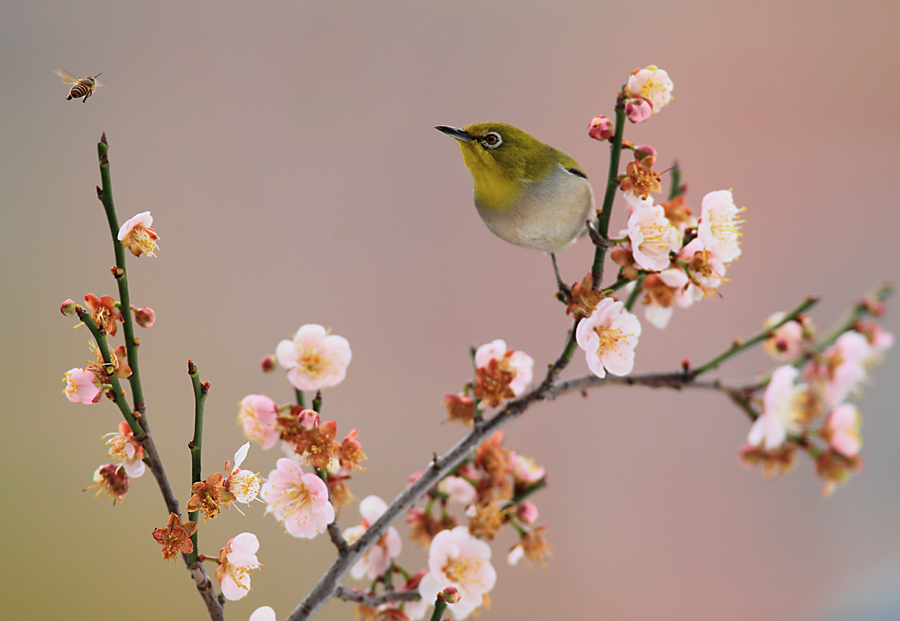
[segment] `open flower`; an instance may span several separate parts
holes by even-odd
[[[259,541],[255,534],[248,532],[244,532],[231,539],[225,547],[221,548],[219,558],[219,565],[215,574],[221,586],[222,594],[226,599],[234,601],[242,599],[246,596],[250,589],[250,570],[257,569],[261,567],[256,556],[259,546]]]
[[[754,447],[761,447],[766,451],[772,451],[784,444],[788,434],[800,434],[805,428],[812,415],[809,393],[806,385],[796,383],[799,370],[789,365],[784,365],[774,371],[763,397],[763,412],[752,425],[748,435],[747,443]]]
[[[650,104],[653,113],[657,113],[671,101],[672,97],[673,84],[666,71],[660,69],[654,65],[641,69],[636,69],[629,77],[626,87],[627,95],[633,98],[642,98]]]
[[[144,450],[140,442],[136,439],[132,430],[128,423],[120,420],[118,433],[107,434],[108,457],[121,463],[129,478],[138,478],[145,472],[144,455]]]
[[[63,381],[67,383],[63,392],[69,401],[76,403],[81,403],[88,404],[97,403],[101,397],[101,383],[96,374],[85,369],[77,368],[73,368],[66,372]]]
[[[124,319],[119,308],[115,306],[115,299],[110,296],[103,296],[99,297],[89,292],[85,297],[85,302],[91,311],[90,315],[96,326],[102,330],[112,338],[117,334],[117,322],[124,323]]]
[[[152,535],[157,542],[162,545],[162,555],[167,561],[175,558],[179,552],[187,554],[193,551],[193,544],[191,537],[197,529],[197,525],[194,521],[181,522],[178,515],[171,512],[166,527],[157,529],[153,531]]]
[[[351,576],[355,579],[361,579],[367,576],[371,580],[375,580],[383,576],[390,566],[393,559],[400,555],[402,544],[402,540],[396,528],[391,526],[387,531],[364,555],[351,569]],[[348,528],[343,533],[348,544],[352,544],[358,540],[378,518],[382,516],[387,509],[387,503],[378,496],[372,495],[365,498],[360,502],[359,509],[362,518],[362,524]]]
[[[242,426],[244,434],[247,438],[261,444],[263,450],[268,450],[276,444],[279,438],[279,432],[277,422],[278,415],[276,403],[267,396],[251,394],[242,399],[238,416],[238,423]]]
[[[825,350],[821,360],[816,364],[810,364],[807,368],[807,378],[817,380],[821,383],[823,396],[827,407],[837,408],[868,376],[867,366],[873,357],[872,347],[865,336],[855,331],[847,331],[840,335],[832,346]]]
[[[159,248],[156,242],[158,235],[152,227],[153,220],[150,210],[133,216],[122,225],[118,233],[117,238],[123,246],[131,251],[133,255],[138,256],[145,254],[150,257],[154,257]]]
[[[764,343],[764,351],[770,356],[777,360],[786,361],[798,355],[801,351],[804,340],[804,328],[797,320],[791,320],[770,332]],[[764,328],[770,328],[785,318],[786,312],[775,312],[764,321]]]
[[[523,394],[533,378],[533,359],[523,352],[507,348],[505,341],[497,339],[479,347],[475,354],[476,378],[475,395],[482,400],[480,407],[497,406],[505,400],[517,397]]]
[[[106,493],[108,497],[112,498],[114,505],[123,500],[130,486],[129,478],[124,468],[121,464],[106,464],[98,468],[94,473],[93,478],[95,485],[89,487],[82,491],[97,488],[96,497],[102,492]]]
[[[249,617],[248,621],[276,621],[276,615],[273,608],[269,606],[263,606],[256,609]]]
[[[271,471],[259,494],[268,505],[265,513],[272,513],[281,522],[288,533],[299,538],[312,538],[326,529],[327,525],[334,521],[335,514],[334,509],[328,499],[328,490],[326,485],[315,473],[305,473],[299,464],[287,458],[280,458],[276,464],[276,470]]]
[[[587,364],[592,372],[600,378],[605,377],[607,371],[615,375],[624,376],[632,372],[634,361],[634,351],[641,333],[641,325],[637,317],[625,310],[623,302],[604,298],[589,317],[580,321],[576,330],[576,339],[579,347],[585,351]]]
[[[861,417],[857,407],[851,404],[845,403],[836,408],[827,418],[821,431],[822,436],[833,450],[848,458],[857,456],[861,447],[861,437],[860,433]]]
[[[666,216],[664,207],[645,200],[635,207],[628,221],[628,234],[631,244],[635,263],[641,268],[651,271],[662,271],[670,266],[670,252],[677,252],[681,247],[682,235]]]
[[[736,207],[731,190],[721,190],[707,193],[702,200],[697,234],[702,243],[704,248],[711,251],[717,259],[724,263],[730,262],[737,258],[741,253],[739,242],[741,235],[740,229],[743,223],[739,216],[743,208]]]
[[[223,485],[231,494],[235,501],[249,505],[257,497],[261,487],[261,479],[258,475],[248,470],[242,470],[240,467],[249,451],[250,444],[248,441],[238,449],[234,456],[234,465],[232,470],[231,465],[226,462],[226,467],[227,475],[224,481]]]
[[[316,390],[337,385],[343,380],[346,374],[346,367],[350,363],[352,355],[348,341],[343,337],[329,334],[325,327],[317,324],[307,324],[300,327],[292,340],[281,340],[276,349],[276,355],[280,364],[288,370],[288,379],[298,390]]]
[[[447,605],[456,619],[464,619],[483,603],[484,597],[493,587],[496,581],[496,572],[491,562],[491,550],[488,544],[473,537],[465,526],[460,526],[453,529],[439,532],[434,538],[429,549],[428,572],[422,579],[419,585],[419,593],[424,601],[433,603],[438,593],[449,587],[455,587],[460,597],[458,603]]]

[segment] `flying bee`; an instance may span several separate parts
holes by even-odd
[[[66,99],[69,100],[83,97],[82,103],[86,103],[86,99],[90,97],[99,85],[96,79],[102,72],[96,76],[90,77],[90,76],[79,79],[75,77],[67,71],[61,69],[57,72],[64,84],[73,84]]]

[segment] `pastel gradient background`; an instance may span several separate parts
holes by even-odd
[[[262,376],[257,361],[305,322],[323,323],[350,340],[354,355],[345,384],[327,391],[324,416],[337,418],[341,435],[357,426],[369,461],[352,483],[355,495],[395,496],[409,474],[454,443],[463,429],[443,423],[442,394],[459,389],[471,374],[468,348],[498,337],[535,357],[537,370],[557,355],[569,323],[555,297],[548,259],[502,242],[486,231],[471,203],[471,181],[453,141],[432,127],[498,119],[517,125],[577,158],[602,193],[609,149],[586,136],[594,114],[612,115],[615,92],[633,68],[654,63],[668,70],[675,83],[675,101],[647,124],[627,127],[627,139],[657,147],[661,165],[679,159],[695,206],[706,192],[729,187],[746,211],[742,254],[719,298],[678,313],[664,332],[645,325],[635,372],[674,370],[684,357],[700,363],[811,293],[823,296],[812,317],[823,330],[875,283],[898,276],[898,213],[900,4],[893,2],[510,2],[159,2],[151,3],[11,2],[0,3],[2,267],[2,526],[5,570],[0,585],[0,616],[12,619],[202,619],[206,614],[180,561],[167,567],[149,533],[168,517],[152,478],[139,479],[120,506],[82,491],[106,456],[101,438],[119,422],[114,407],[73,405],[60,394],[63,372],[86,361],[88,332],[57,312],[62,299],[114,293],[110,240],[94,187],[99,181],[95,146],[103,130],[109,137],[115,198],[121,219],[152,209],[162,251],[157,259],[129,262],[134,303],[157,310],[157,325],[139,335],[150,420],[180,501],[187,502],[193,402],[185,361],[191,357],[212,387],[207,406],[204,471],[217,472],[244,440],[235,422],[239,399],[256,392],[287,402],[293,394],[282,373]],[[900,386],[896,351],[876,372],[862,399],[865,471],[826,501],[808,459],[785,479],[771,483],[737,465],[736,454],[749,428],[743,415],[718,394],[609,388],[540,405],[507,429],[508,443],[548,467],[550,486],[536,498],[554,550],[548,571],[506,567],[510,538],[494,542],[499,578],[486,619],[744,620],[802,618],[858,581],[900,580]],[[215,555],[228,538],[248,529],[260,535],[262,564],[249,599],[227,605],[228,619],[246,619],[258,605],[271,604],[283,620],[334,557],[329,540],[294,541],[257,504],[245,518],[231,510],[202,528],[200,551]],[[86,104],[67,102],[55,69],[100,76],[106,85]],[[756,351],[722,367],[720,378],[745,380],[773,364]],[[589,271],[591,244],[583,241],[560,258],[570,283]],[[278,455],[253,447],[244,465],[267,474]],[[401,561],[412,570],[424,564],[426,552],[407,542]],[[321,619],[352,619],[352,605],[334,601]],[[343,527],[359,522],[355,504],[339,518]],[[612,229],[625,224],[623,203],[616,203]],[[900,332],[896,308],[884,320],[889,331]],[[578,355],[567,374],[587,370]]]

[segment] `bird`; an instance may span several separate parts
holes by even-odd
[[[460,128],[439,124],[435,129],[458,140],[463,160],[474,181],[474,202],[477,211],[490,231],[505,241],[524,248],[539,250],[550,254],[560,284],[555,254],[566,248],[587,231],[588,222],[597,220],[592,191],[585,171],[571,156],[542,142],[517,127],[505,123],[490,122],[470,124]]]

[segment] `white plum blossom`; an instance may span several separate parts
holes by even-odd
[[[352,354],[348,341],[343,337],[329,334],[326,328],[317,324],[307,324],[300,327],[292,340],[281,340],[276,349],[276,355],[279,363],[288,370],[288,379],[298,390],[316,390],[337,385],[345,378],[347,365],[351,362]]]
[[[749,445],[756,447],[762,446],[768,452],[781,446],[785,441],[789,433],[798,434],[803,431],[805,423],[808,419],[807,402],[804,397],[808,387],[804,384],[797,384],[798,370],[790,365],[783,365],[774,371],[763,396],[763,412],[754,422],[749,432],[747,441]]]
[[[808,377],[821,380],[824,400],[828,408],[837,408],[868,376],[867,366],[872,360],[874,352],[866,337],[856,331],[847,331],[840,335],[832,346],[824,351],[821,363],[808,365]]]
[[[636,69],[629,77],[626,87],[627,94],[631,97],[644,99],[651,105],[653,113],[657,113],[671,101],[672,97],[673,84],[666,71],[660,69],[654,65],[641,69]]]
[[[519,455],[515,450],[511,450],[509,456],[509,461],[512,472],[515,478],[523,483],[530,484],[536,483],[545,477],[546,471],[544,467],[536,463],[533,459],[523,455]]]
[[[484,595],[492,589],[496,581],[496,572],[491,562],[491,550],[489,545],[471,535],[466,526],[459,526],[453,529],[441,531],[433,539],[429,550],[428,571],[419,583],[419,593],[423,601],[433,603],[438,593],[448,587],[455,587],[458,591],[460,598],[457,603],[447,606],[457,620],[464,619],[483,603]]]
[[[697,234],[704,248],[711,251],[715,257],[723,263],[728,263],[740,256],[741,252],[739,241],[741,236],[740,229],[744,221],[738,217],[743,209],[736,207],[731,190],[721,190],[707,193],[702,200]]]
[[[681,249],[682,235],[666,216],[662,206],[646,202],[635,208],[628,221],[627,228],[635,262],[640,268],[650,271],[662,271],[670,266],[670,252],[676,252]]]
[[[789,360],[798,355],[801,351],[804,338],[803,333],[803,328],[799,322],[793,320],[785,323],[771,332],[764,342],[764,351],[774,359],[782,361]],[[783,320],[786,316],[786,312],[775,312],[765,320],[764,327],[768,329]]]
[[[391,526],[387,531],[364,555],[351,569],[351,576],[355,579],[361,579],[367,576],[371,580],[378,579],[386,573],[393,559],[400,555],[402,544],[402,540],[396,528]],[[348,544],[353,544],[361,537],[376,520],[382,516],[387,509],[387,503],[378,496],[370,495],[360,502],[359,509],[363,520],[363,524],[347,528],[343,533],[344,537]]]
[[[238,449],[234,456],[234,466],[226,480],[225,485],[236,501],[245,504],[250,504],[253,500],[257,498],[261,488],[261,479],[258,475],[248,470],[243,470],[239,468],[243,462],[249,450],[250,444],[248,441]]]
[[[607,372],[620,376],[628,375],[632,371],[634,362],[634,351],[641,333],[641,325],[636,316],[625,310],[623,302],[605,298],[599,302],[590,316],[580,321],[576,330],[576,339],[580,348],[585,351],[587,364],[591,371],[600,378],[604,378]]]
[[[683,295],[676,298],[676,303],[681,307],[689,307],[693,301],[697,301],[715,292],[724,279],[726,269],[724,263],[711,251],[704,247],[703,243],[699,238],[695,238],[683,247],[678,254],[678,258],[685,261],[689,264],[690,278],[690,283],[686,288]]]
[[[334,521],[335,514],[334,509],[328,498],[328,490],[326,485],[315,473],[305,473],[299,464],[287,458],[280,458],[276,463],[276,470],[271,471],[260,492],[261,497],[268,505],[265,513],[272,513],[281,522],[288,533],[299,538],[312,538],[326,529],[327,525]]]
[[[119,432],[107,434],[108,457],[121,464],[129,478],[137,478],[143,475],[145,471],[145,465],[143,461],[145,455],[143,447],[135,437],[133,431],[127,422],[119,421]]]
[[[220,550],[220,564],[216,571],[216,576],[219,581],[223,595],[226,599],[234,601],[242,599],[246,596],[250,589],[250,570],[259,568],[260,564],[256,556],[259,546],[259,542],[255,534],[246,532],[238,535],[229,541],[227,545]]]
[[[274,610],[269,606],[263,606],[256,609],[249,617],[248,621],[276,621],[276,616]]]

